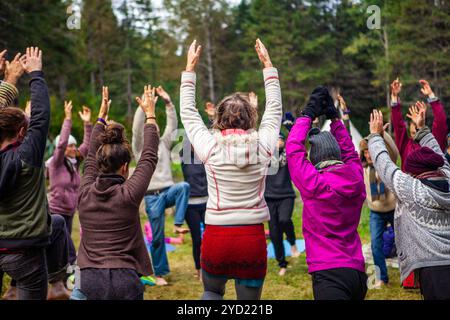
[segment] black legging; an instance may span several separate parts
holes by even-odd
[[[291,246],[295,245],[296,241],[296,237],[292,220],[295,198],[285,198],[283,199],[266,199],[270,214],[269,228],[270,232],[270,237],[273,244],[276,258],[280,268],[286,268],[288,263],[285,258],[285,252],[283,242],[283,234],[286,234],[287,239]]]
[[[72,228],[74,215],[61,215],[64,219],[66,223],[66,228],[68,235],[69,256],[69,263],[74,266],[77,257],[75,247],[71,236],[72,234]]]
[[[188,205],[186,212],[185,219],[189,227],[192,239],[193,249],[193,256],[195,264],[196,269],[199,270],[201,269],[200,262],[202,235],[201,225],[205,225],[205,219],[206,203],[204,204],[192,205]]]

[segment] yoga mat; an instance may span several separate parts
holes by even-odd
[[[301,253],[305,251],[305,241],[302,239],[297,239],[296,241],[296,245],[299,252],[301,252]],[[269,258],[273,259],[275,258],[275,254],[273,244],[274,243],[270,242],[267,247],[268,257]],[[283,242],[286,256],[291,256],[291,246],[287,240],[284,240]]]
[[[166,252],[172,252],[176,250],[176,247],[174,245],[167,243],[165,244],[166,248]],[[144,240],[146,245],[149,252],[150,254],[150,244],[145,236],[144,235]]]

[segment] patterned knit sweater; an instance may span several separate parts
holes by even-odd
[[[412,271],[425,267],[450,265],[450,191],[443,192],[425,185],[419,180],[403,172],[391,161],[384,142],[380,135],[372,134],[369,138],[369,150],[376,169],[382,180],[391,191],[395,193],[398,200],[395,212],[395,222],[396,244],[398,252],[401,277],[402,282]],[[424,128],[417,133],[416,140],[422,146],[427,146],[443,157],[445,157],[438,143],[432,134],[429,128]],[[446,159],[444,166],[440,169],[450,182],[450,166]]]

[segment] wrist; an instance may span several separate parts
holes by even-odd
[[[435,99],[436,97],[434,93],[435,92],[431,92],[428,96],[429,99]]]
[[[194,66],[191,65],[187,65],[185,71],[188,72],[194,72],[195,69]]]
[[[265,68],[273,68],[273,64],[269,61],[270,62],[265,62],[264,65]]]
[[[12,76],[8,76],[10,75],[6,76],[5,77],[3,81],[15,86],[16,86],[18,79],[18,77]]]

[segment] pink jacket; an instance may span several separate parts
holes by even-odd
[[[71,121],[66,119],[63,123],[60,135],[59,143],[56,147],[52,157],[48,165],[49,180],[50,184],[49,189],[49,200],[50,212],[54,214],[73,215],[75,212],[77,207],[78,191],[80,184],[80,175],[78,171],[80,163],[75,164],[75,171],[72,177],[64,164],[65,152],[71,131],[72,123]],[[78,150],[84,158],[86,157],[89,149],[89,143],[92,130],[92,124],[84,125],[84,133],[83,142]]]
[[[413,138],[408,136],[406,124],[403,118],[401,104],[398,103],[392,106],[391,119],[395,135],[395,142],[399,150],[402,162],[402,171],[404,168],[404,164],[407,156],[411,153],[420,148],[420,144],[414,142]],[[447,138],[448,130],[446,120],[446,114],[443,106],[439,99],[430,103],[433,111],[434,117],[432,128],[432,132],[442,150],[445,151],[447,147]]]
[[[362,165],[351,138],[341,121],[333,121],[331,125],[331,131],[340,146],[343,164],[337,164],[318,171],[307,158],[308,156],[305,144],[312,121],[307,117],[300,117],[296,122],[289,135],[286,146],[287,160],[292,179],[295,185],[299,190],[304,203],[303,212],[303,233],[306,245],[306,259],[310,273],[318,271],[339,268],[349,268],[364,272],[365,265],[360,238],[357,229],[359,224],[362,206],[366,196]]]

